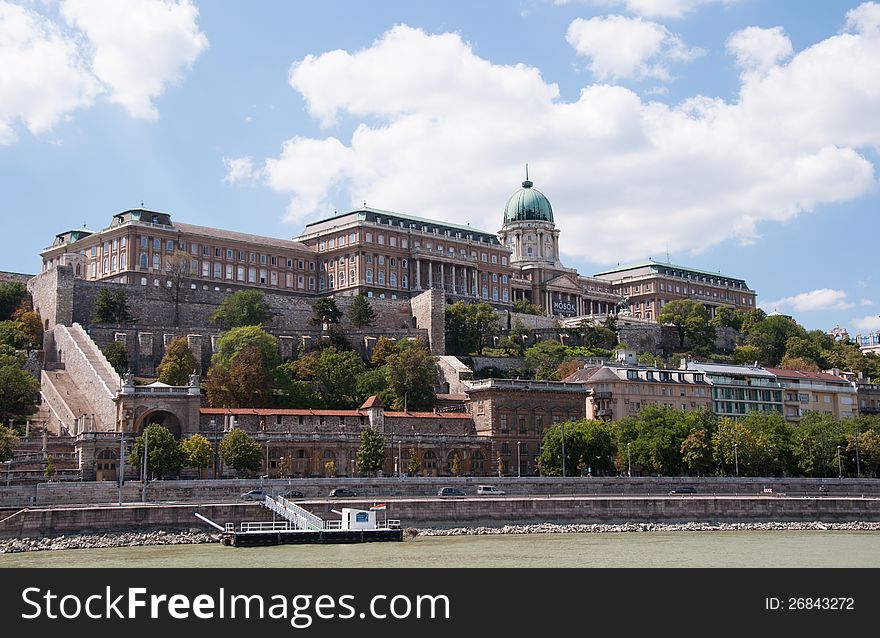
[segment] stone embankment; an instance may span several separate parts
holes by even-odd
[[[502,527],[460,527],[443,529],[439,528],[407,528],[407,536],[449,536],[517,534],[571,533],[644,532],[674,532],[679,531],[702,532],[720,531],[724,532],[747,531],[880,531],[880,522],[853,522],[829,523],[815,521],[811,522],[767,522],[745,523],[714,523],[692,522],[676,524],[651,523],[599,524],[555,524],[545,523],[529,525],[506,525]]]
[[[215,534],[189,531],[177,532],[160,531],[91,535],[70,535],[39,538],[21,538],[0,540],[0,554],[33,551],[74,549],[88,549],[166,545],[199,544],[217,542],[219,537]]]

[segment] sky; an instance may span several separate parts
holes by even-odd
[[[0,0],[0,270],[37,273],[40,253],[61,232],[74,228],[103,229],[117,212],[141,206],[170,213],[179,221],[275,237],[296,238],[306,223],[363,205],[499,231],[506,200],[519,188],[528,162],[530,180],[553,204],[564,264],[586,275],[650,258],[746,279],[764,309],[792,315],[808,329],[846,328],[853,334],[880,329],[880,274],[873,274],[880,146],[880,3],[839,0],[501,0],[422,2],[121,0]]]

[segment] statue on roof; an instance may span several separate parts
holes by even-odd
[[[629,299],[627,295],[622,295],[620,299],[617,304],[618,313],[617,314],[621,316],[630,316],[631,314],[629,303]]]

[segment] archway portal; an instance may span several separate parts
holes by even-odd
[[[155,410],[142,415],[136,427],[137,434],[141,434],[147,425],[156,424],[160,425],[168,429],[176,439],[180,440],[182,430],[180,420],[174,413],[162,410]]]

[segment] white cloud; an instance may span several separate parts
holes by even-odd
[[[871,331],[880,330],[880,316],[875,315],[872,315],[852,320],[852,324],[857,330],[864,331]]]
[[[197,26],[198,10],[189,0],[129,0],[122,2],[115,0],[62,0],[61,14],[69,24],[81,30],[88,39],[93,51],[93,72],[110,90],[110,100],[123,106],[133,118],[156,119],[159,113],[152,101],[163,94],[167,85],[181,80],[183,70],[190,69],[198,56],[208,45],[208,40]]]
[[[554,0],[555,5],[564,5],[587,2],[599,6],[624,6],[629,12],[646,17],[657,18],[680,18],[687,14],[696,10],[702,6],[716,4],[732,4],[741,0]]]
[[[875,303],[871,300],[866,298],[861,298],[860,301],[860,305],[865,306],[870,306],[874,304]]]
[[[671,79],[667,63],[674,61],[688,61],[702,54],[701,50],[687,47],[680,38],[658,23],[616,15],[586,19],[578,18],[571,23],[566,34],[567,41],[574,47],[578,54],[589,58],[589,69],[599,81],[623,79],[636,79],[653,78],[663,81]]]
[[[736,102],[697,96],[674,105],[652,102],[623,87],[603,84],[585,85],[576,101],[561,100],[557,85],[545,81],[535,67],[498,65],[478,56],[457,34],[430,35],[406,26],[395,27],[370,46],[354,53],[340,50],[307,57],[291,65],[289,83],[303,96],[309,113],[328,128],[341,121],[355,129],[350,137],[293,138],[284,143],[281,155],[265,161],[264,184],[291,197],[290,219],[329,215],[334,207],[359,206],[365,200],[373,206],[497,230],[506,198],[517,188],[523,162],[530,162],[532,180],[552,201],[564,255],[602,264],[672,253],[698,252],[725,240],[756,241],[762,223],[787,221],[822,204],[848,201],[876,188],[874,165],[860,151],[880,145],[880,35],[864,28],[864,17],[856,33],[840,33],[796,54],[785,66],[774,66],[762,74],[745,74]]]
[[[230,158],[222,158],[227,171],[224,181],[229,184],[246,184],[253,183],[259,176],[259,172],[255,170],[254,166],[253,157]]]
[[[728,51],[736,57],[738,65],[746,71],[765,72],[780,62],[792,56],[793,50],[791,42],[780,26],[768,29],[756,27],[748,27],[732,34],[728,39],[726,45]]]
[[[854,304],[847,302],[845,291],[827,289],[819,289],[776,300],[761,302],[760,307],[766,311],[781,310],[789,309],[800,312],[804,312],[824,310],[842,310],[852,308]]]
[[[12,143],[15,139],[14,123],[19,119],[33,135],[48,131],[69,114],[77,109],[90,107],[101,87],[89,72],[87,63],[81,56],[74,39],[64,33],[53,23],[36,12],[4,1],[0,1],[0,145]]]

